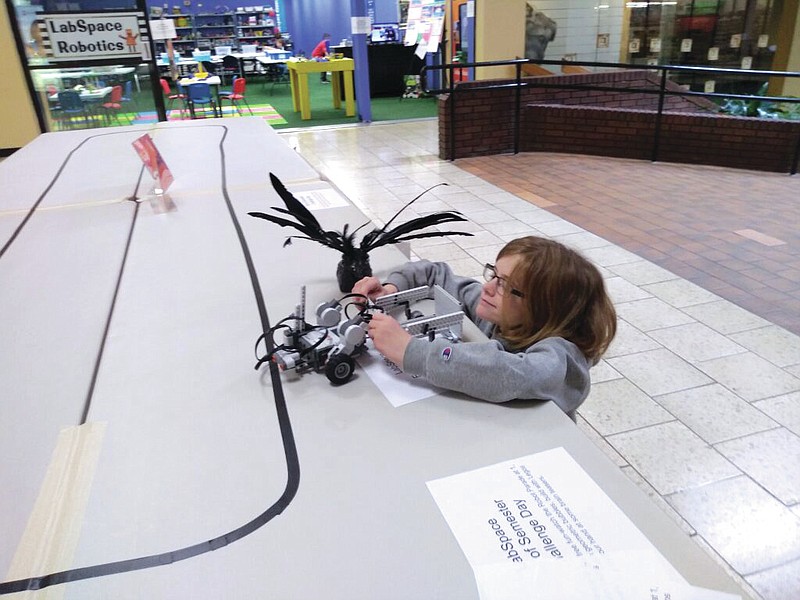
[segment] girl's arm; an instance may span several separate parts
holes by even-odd
[[[492,402],[503,402],[515,399],[553,400],[564,412],[570,413],[581,404],[588,394],[590,384],[588,363],[576,345],[561,338],[548,338],[519,353],[507,352],[498,341],[478,342],[454,344],[440,337],[432,342],[414,337],[405,349],[402,365],[405,372],[422,377],[433,385]]]

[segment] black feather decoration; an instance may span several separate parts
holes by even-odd
[[[407,203],[382,227],[373,229],[362,237],[360,243],[356,245],[355,236],[368,222],[350,231],[350,224],[345,224],[341,232],[324,230],[310,211],[288,191],[279,178],[270,172],[270,180],[274,188],[285,204],[285,208],[271,207],[278,214],[293,217],[294,221],[280,216],[259,212],[249,212],[250,216],[267,220],[280,226],[293,228],[301,234],[289,236],[283,246],[291,244],[292,239],[306,239],[334,249],[342,253],[344,259],[365,259],[370,251],[381,246],[422,238],[456,235],[472,237],[473,233],[454,231],[420,231],[428,228],[446,223],[468,221],[459,211],[443,211],[412,219],[393,228],[389,228],[402,212],[431,189],[447,183],[437,184],[426,190]]]

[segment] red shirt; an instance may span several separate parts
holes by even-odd
[[[328,46],[327,48],[328,40],[321,40],[315,47],[310,55],[315,58],[321,58],[327,56],[328,52]]]

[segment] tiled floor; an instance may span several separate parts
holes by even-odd
[[[449,262],[459,273],[476,277],[507,240],[526,234],[550,236],[582,251],[601,268],[619,313],[619,333],[605,359],[593,371],[593,390],[579,411],[578,425],[639,485],[758,598],[780,600],[800,598],[800,337],[800,177],[720,169],[573,156],[540,154],[469,159],[450,163],[437,159],[437,126],[435,120],[286,132],[285,139],[376,222],[384,222],[406,202],[432,184],[449,183],[428,193],[408,210],[405,217],[443,209],[458,209],[466,215],[474,238],[436,238],[412,243],[412,255]]]

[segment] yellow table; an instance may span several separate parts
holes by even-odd
[[[301,112],[301,119],[306,120],[311,118],[310,98],[308,83],[308,73],[332,72],[331,87],[334,108],[341,108],[341,82],[344,81],[345,102],[345,115],[350,116],[355,116],[354,86],[353,81],[354,63],[353,59],[343,58],[320,62],[311,60],[301,61],[289,60],[286,64],[289,70],[294,112]]]

